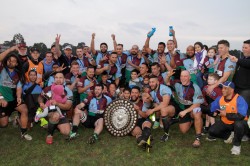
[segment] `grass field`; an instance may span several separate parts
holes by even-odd
[[[202,139],[202,146],[195,150],[191,145],[194,140],[194,131],[193,127],[186,135],[181,134],[178,129],[178,125],[174,124],[171,129],[169,142],[161,143],[159,140],[162,133],[162,129],[153,130],[153,134],[154,138],[152,152],[148,153],[137,147],[134,137],[130,136],[122,137],[113,137],[105,130],[100,137],[100,141],[92,145],[86,143],[89,136],[92,134],[93,130],[84,128],[83,127],[79,129],[80,136],[76,139],[69,142],[65,140],[63,136],[58,132],[55,133],[54,138],[54,143],[50,145],[45,144],[46,130],[42,129],[37,125],[29,132],[33,137],[33,141],[27,141],[20,139],[20,134],[19,130],[11,125],[7,128],[0,129],[0,166],[11,165],[29,165],[33,166],[38,165],[46,166],[55,165],[113,165],[168,165],[250,165],[250,142],[243,142],[241,154],[240,156],[233,156],[230,151],[232,145],[225,144],[222,140],[218,140],[215,142],[209,142],[205,140],[205,135]]]

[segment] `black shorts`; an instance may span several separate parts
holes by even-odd
[[[89,115],[88,114],[87,119],[83,124],[86,128],[95,128],[95,123],[98,119],[103,118],[103,115],[101,114],[96,114],[95,116],[91,116]]]
[[[7,107],[0,107],[0,118],[2,118],[6,116],[8,116],[9,117],[15,110],[17,106],[17,100],[13,100],[13,101],[8,102]],[[24,104],[23,101],[22,104]]]
[[[143,123],[147,121],[151,123],[152,125],[153,122],[148,118],[144,119],[146,118],[139,118],[137,121],[136,126],[140,127],[142,130],[142,127]]]
[[[184,123],[193,121],[193,119],[190,114],[191,113],[187,113],[183,118],[179,117],[180,121],[179,119],[179,123]],[[182,107],[181,109],[180,106],[177,102],[173,101],[171,101],[171,105],[175,107],[175,117],[178,117],[178,114],[182,111],[183,111]],[[185,109],[189,107],[190,106],[185,106]]]
[[[58,125],[62,124],[69,123],[68,119],[66,117],[62,117],[64,118],[59,119]]]

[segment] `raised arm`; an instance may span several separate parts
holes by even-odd
[[[116,51],[117,43],[115,37],[114,33],[113,35],[112,33],[111,37],[113,41],[114,51]]]
[[[173,40],[175,44],[175,48],[178,48],[177,39],[176,38],[175,31],[174,30],[170,30],[173,35]]]
[[[9,48],[0,54],[0,62],[2,62],[5,57],[11,52],[16,51],[18,51],[18,46],[13,46]]]
[[[96,55],[95,44],[95,40],[94,42],[95,38],[95,35],[97,34],[93,33],[92,36],[90,50],[91,48],[92,55]]]
[[[150,43],[149,45],[150,39],[153,35],[155,31],[155,29],[152,29],[152,31],[148,32],[144,47],[145,47],[146,52],[149,54],[153,51],[152,50],[150,47]]]
[[[62,36],[57,34],[55,41],[55,50],[56,54],[54,55],[55,59],[58,59],[61,55],[62,54],[60,50],[60,37]]]

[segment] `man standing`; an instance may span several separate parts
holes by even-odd
[[[163,72],[165,72],[167,68],[167,70],[169,70],[170,64],[170,60],[166,55],[164,52],[166,47],[165,43],[164,42],[160,42],[158,43],[158,47],[155,51],[150,48],[149,47],[150,38],[153,37],[149,34],[151,34],[153,35],[152,31],[148,33],[147,38],[145,42],[145,49],[149,55],[149,58],[148,58],[152,64],[153,63],[156,62],[160,64],[161,70]],[[177,42],[176,40],[174,31],[173,30],[173,34],[174,44],[175,42],[177,46]]]
[[[220,40],[217,45],[218,48],[218,52],[220,57],[220,61],[215,67],[215,73],[217,73],[220,77],[220,78],[216,84],[212,86],[210,86],[207,90],[208,93],[211,93],[215,87],[216,87],[221,83],[225,82],[226,81],[231,81],[234,73],[236,64],[235,62],[231,62],[229,58],[229,49],[230,45],[228,41],[226,40]]]
[[[234,56],[229,56],[229,57],[231,61],[236,63],[237,66],[236,67],[235,75],[234,76],[233,81],[235,84],[235,91],[243,97],[250,106],[250,79],[249,75],[250,71],[250,40],[245,40],[247,41],[244,41],[242,50],[245,58],[239,59]],[[250,112],[248,108],[248,116]]]
[[[28,116],[28,111],[27,107],[22,101],[21,94],[22,96],[22,86],[21,81],[23,84],[23,78],[21,70],[22,70],[21,62],[18,57],[14,54],[12,53],[7,56],[6,52],[11,52],[18,49],[17,46],[10,48],[4,52],[0,54],[0,60],[1,64],[0,69],[0,127],[5,127],[8,125],[8,121],[10,116],[14,110],[18,111],[21,114],[20,119],[21,138],[23,138],[27,140],[32,140],[31,136],[27,134]]]
[[[43,61],[42,60],[44,67],[44,73],[48,72],[53,71],[53,68],[52,67],[54,63],[53,59],[54,55],[53,52],[49,51],[48,50],[45,54],[45,57]]]
[[[81,47],[77,47],[76,50],[77,57],[76,61],[78,62],[80,68],[80,72],[81,74],[85,73],[86,75],[86,70],[89,65],[95,66],[96,64],[95,65],[95,61],[92,57],[88,52],[84,52],[86,53],[84,55],[83,48]]]
[[[95,35],[97,34],[93,33],[92,36],[91,45],[91,49],[92,55],[96,57],[96,65],[100,65],[107,62],[109,58],[108,47],[109,46],[105,43],[101,43],[100,46],[100,52],[96,51],[95,48]]]
[[[233,147],[231,150],[232,154],[237,155],[239,155],[241,151],[241,140],[245,133],[248,126],[247,125],[247,112],[248,106],[246,102],[243,97],[242,97],[238,94],[234,92],[235,84],[229,81],[224,82],[226,83],[220,84],[223,86],[222,91],[222,95],[224,96],[219,97],[213,102],[211,104],[211,112],[214,112],[214,117],[218,114],[220,115],[221,119],[220,121],[216,121],[215,124],[210,127],[208,139],[213,139],[210,137],[216,137],[224,139],[225,144],[226,143],[232,143],[233,141]]]
[[[114,80],[117,87],[119,84],[120,79],[121,75],[121,70],[119,66],[117,64],[117,60],[118,56],[116,52],[112,52],[110,56],[108,61],[107,62],[102,64],[103,65],[99,65],[102,67],[96,69],[96,75],[100,75],[105,71],[107,71],[108,75],[108,78],[112,83]]]
[[[72,54],[72,46],[69,44],[65,46],[64,49],[64,55],[61,54],[58,58],[58,60],[60,64],[60,66],[65,66],[65,69],[63,71],[64,74],[66,74],[70,72],[71,63],[76,59]]]
[[[26,62],[24,63],[23,68],[23,74],[25,74],[25,81],[30,83],[28,74],[30,70],[35,70],[37,73],[37,79],[36,83],[40,85],[42,88],[43,86],[42,78],[44,71],[44,67],[42,62],[40,61],[39,60],[40,54],[40,50],[37,49],[39,48],[33,47],[32,47],[30,51],[31,55],[31,59],[30,59]]]
[[[126,63],[126,72],[125,70],[126,83],[128,83],[130,81],[131,71],[135,69],[139,70],[140,69],[139,67],[142,63],[146,62],[145,61],[140,52],[139,51],[139,47],[137,45],[133,45],[130,51],[130,55],[128,55]]]
[[[97,82],[95,78],[95,67],[93,66],[89,66],[87,67],[86,76],[81,77],[79,81],[78,82],[77,86],[78,92],[80,95],[80,101],[82,101],[89,96],[92,96],[94,88]]]
[[[27,62],[29,58],[27,52],[27,47],[25,42],[21,42],[23,43],[18,44],[18,56],[21,61],[21,65],[22,65],[26,62]]]

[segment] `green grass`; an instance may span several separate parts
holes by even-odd
[[[218,140],[215,142],[209,142],[205,141],[205,137],[202,138],[202,146],[195,150],[191,145],[194,140],[194,131],[193,127],[186,135],[181,134],[178,129],[178,125],[171,126],[170,139],[167,143],[160,143],[159,138],[164,133],[162,129],[153,130],[153,134],[154,138],[152,152],[148,153],[137,147],[134,137],[130,136],[122,137],[113,137],[105,130],[100,136],[100,141],[93,145],[89,145],[86,143],[89,136],[92,134],[93,130],[82,127],[79,128],[79,132],[80,136],[76,139],[69,142],[58,132],[55,133],[54,138],[54,143],[50,145],[45,144],[46,130],[42,129],[37,125],[29,132],[33,137],[33,141],[27,141],[20,139],[20,133],[18,129],[10,126],[7,128],[0,129],[0,166],[9,165],[40,165],[44,166],[57,165],[123,165],[196,165],[250,165],[250,146],[249,142],[243,142],[241,154],[240,156],[233,156],[230,151],[232,145],[225,144],[222,140]]]

